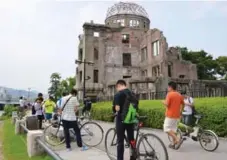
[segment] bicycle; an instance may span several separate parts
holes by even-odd
[[[76,118],[78,119],[77,122],[80,129],[82,138],[82,142],[87,146],[90,147],[94,147],[98,145],[102,142],[104,136],[104,132],[101,126],[97,123],[92,121],[88,121],[84,123],[82,123],[84,119],[84,117],[83,116]],[[59,117],[57,121],[54,122],[44,129],[44,140],[49,144],[52,146],[55,146],[63,144],[65,141],[65,139],[63,131],[63,125],[61,119],[61,117]],[[70,134],[74,135],[72,136],[76,137],[74,131],[70,129]],[[97,140],[98,137],[98,141],[96,142],[93,143],[95,144],[90,143],[91,140]],[[98,128],[93,130],[90,129],[94,127]],[[76,139],[74,138],[74,139],[75,141]],[[94,136],[97,135],[96,137]]]
[[[129,146],[130,151],[131,155],[129,155],[138,160],[146,159],[144,160],[161,160],[158,156],[159,155],[153,147],[148,141],[148,137],[149,139],[150,137],[157,140],[161,145],[162,150],[163,148],[164,154],[164,158],[163,160],[169,160],[169,158],[167,150],[164,143],[163,142],[159,137],[151,133],[144,133],[140,132],[140,130],[143,126],[143,120],[147,119],[147,116],[137,116],[138,123],[135,124],[135,126],[134,130],[136,131],[136,135],[135,144],[130,144],[128,140],[126,135],[124,135],[124,138],[126,142],[126,145],[124,146]],[[116,153],[112,154],[110,151],[110,147],[112,147],[112,146],[116,147],[117,143],[116,128],[114,127],[115,128],[110,128],[107,132],[105,138],[105,149],[108,156],[110,160],[116,160]],[[146,150],[143,152],[140,152],[140,147],[142,147]],[[112,133],[110,132],[113,132],[112,138],[108,136]],[[112,141],[111,142],[110,146],[108,144],[108,140]],[[150,149],[151,150],[147,150],[148,146]],[[115,147],[115,151],[117,151],[117,150]],[[146,145],[145,143],[146,141]]]
[[[202,148],[207,151],[212,152],[214,151],[218,148],[219,144],[218,136],[212,131],[210,130],[205,130],[199,125],[199,121],[201,120],[203,116],[200,114],[198,114],[194,116],[196,119],[194,127],[191,127],[180,122],[179,121],[177,132],[177,136],[181,139],[185,140],[188,138],[186,137],[190,138],[194,141],[199,141]],[[214,138],[215,145],[214,147],[210,149],[206,148],[207,144],[212,142],[210,141],[212,141],[210,137]],[[168,138],[171,143],[172,141],[172,139],[169,135]],[[182,127],[185,129],[185,132],[184,132],[179,128]],[[204,143],[206,144],[203,144]]]

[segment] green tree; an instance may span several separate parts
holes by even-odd
[[[50,83],[51,85],[49,89],[48,88],[48,93],[51,95],[53,95],[55,100],[57,100],[61,95],[61,75],[58,73],[52,73],[50,77]]]
[[[69,77],[61,81],[61,88],[62,92],[66,92],[69,93],[73,87],[74,87],[76,83],[75,79],[75,75],[74,77]]]
[[[222,78],[223,79],[227,80],[227,56],[219,56],[216,60],[217,64],[218,64],[217,68],[217,72]]]
[[[191,61],[193,63],[197,65],[197,69],[198,77],[199,79],[214,80],[216,79],[217,70],[216,69],[218,66],[217,62],[214,58],[213,60],[213,56],[209,54],[203,50],[197,51],[190,51],[185,47],[177,47],[180,49],[182,56],[183,60]]]

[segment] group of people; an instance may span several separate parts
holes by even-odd
[[[164,132],[166,132],[171,138],[172,136],[173,141],[170,145],[169,143],[169,148],[175,149],[179,149],[182,143],[183,143],[183,139],[180,139],[177,135],[177,133],[178,123],[181,119],[184,124],[189,125],[189,126],[193,124],[193,115],[195,111],[193,102],[193,98],[187,95],[185,91],[184,91],[181,93],[180,93],[176,91],[177,85],[175,82],[169,82],[168,87],[168,93],[165,100],[163,102],[164,106],[165,104],[166,110],[164,124],[163,129],[164,127]]]
[[[174,142],[169,145],[170,148],[175,149],[179,149],[183,141],[183,140],[178,138],[176,134],[178,125],[178,122],[182,119],[183,123],[187,125],[192,125],[192,120],[194,109],[193,98],[189,96],[184,92],[180,93],[176,91],[178,85],[174,82],[168,82],[168,93],[165,100],[163,102],[166,110],[164,123],[163,126],[164,132],[171,136]],[[127,117],[127,113],[129,110],[129,106],[126,102],[130,96],[135,101],[134,105],[137,111],[138,109],[138,101],[136,102],[133,96],[133,92],[128,89],[124,80],[118,80],[116,84],[116,88],[117,92],[114,97],[113,104],[113,110],[117,113],[116,124],[117,138],[118,142],[117,149],[117,160],[124,160],[124,135],[126,130],[127,136],[131,146],[132,148],[135,140],[134,137],[134,125],[129,123],[125,123],[124,119]],[[129,160],[136,160],[132,154]]]
[[[55,104],[53,96],[49,96],[49,98],[48,99],[44,101],[43,94],[41,93],[39,93],[38,96],[35,101],[33,105],[32,106],[32,115],[36,115],[39,123],[39,129],[42,129],[42,125],[43,121],[44,120],[50,123],[52,118],[52,116],[55,110],[56,106],[56,104]]]
[[[57,111],[57,113],[61,115],[61,119],[63,123],[64,132],[66,141],[66,146],[67,150],[71,150],[69,129],[73,128],[75,132],[78,147],[82,147],[82,142],[80,130],[77,123],[77,117],[75,113],[77,113],[79,108],[80,104],[77,98],[77,91],[73,88],[70,93],[71,94],[63,93],[62,98],[59,99],[55,105],[53,97],[51,95],[45,102],[41,93],[38,96],[34,104],[34,110],[33,114],[37,115],[39,122],[39,128],[42,129],[42,122],[44,119],[48,121],[52,120],[52,114]],[[168,146],[173,149],[177,149],[182,145],[183,140],[178,138],[176,134],[178,125],[178,123],[182,118],[184,123],[188,125],[192,124],[193,106],[193,97],[187,96],[185,92],[180,93],[176,91],[177,85],[175,82],[168,82],[168,93],[163,103],[166,109],[164,122],[163,127],[164,131],[173,138],[173,142]],[[116,127],[118,144],[117,147],[117,160],[124,160],[124,135],[126,130],[128,139],[131,145],[135,144],[134,133],[134,123],[127,123],[125,120],[129,111],[129,107],[130,103],[133,103],[133,107],[138,110],[139,101],[130,89],[128,89],[125,80],[118,80],[116,84],[116,88],[117,92],[114,97],[113,104],[113,110],[117,113],[116,120]],[[91,102],[88,98],[84,103],[84,107],[83,112],[85,112],[87,108],[91,109]],[[130,158],[130,160],[134,160],[133,155]]]
[[[36,115],[39,122],[39,128],[42,129],[42,126],[43,120],[50,122],[53,117],[53,120],[55,116],[60,115],[61,115],[61,120],[63,124],[64,133],[66,145],[67,150],[70,151],[71,150],[70,139],[70,135],[69,130],[70,128],[74,129],[74,130],[76,137],[78,147],[82,147],[84,151],[87,148],[84,146],[83,148],[81,134],[79,127],[77,123],[77,118],[76,113],[78,112],[80,104],[77,98],[77,90],[73,89],[72,89],[70,93],[63,93],[61,98],[56,102],[56,105],[52,96],[48,96],[50,98],[44,101],[43,96],[40,92],[33,106],[32,113],[34,115]],[[91,109],[91,102],[90,98],[86,98],[84,102],[84,106],[82,110],[82,114],[86,111]]]

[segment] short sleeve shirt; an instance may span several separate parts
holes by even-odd
[[[80,105],[76,96],[68,95],[70,96],[66,96],[62,98],[61,107],[62,108],[64,107],[63,111],[62,112],[62,119],[68,121],[75,121],[77,120],[75,112],[75,107],[78,107]],[[68,99],[68,103],[67,101]],[[64,106],[65,104],[65,107]]]
[[[53,101],[49,100],[47,100],[44,104],[45,109],[45,113],[53,113],[54,109],[56,105]]]
[[[186,115],[191,115],[192,114],[192,110],[191,106],[188,105],[184,105],[184,109],[183,114]],[[185,98],[184,101],[185,104],[188,103],[193,104],[194,102],[193,98],[191,97],[187,97],[189,98]]]
[[[40,103],[36,103],[35,102],[34,107],[36,111],[36,115],[42,115],[43,114],[42,111],[42,105]]]
[[[166,97],[166,101],[168,105],[166,108],[166,117],[175,119],[179,119],[181,115],[181,107],[184,103],[184,99],[182,95],[179,93],[175,91],[173,92],[169,92]]]

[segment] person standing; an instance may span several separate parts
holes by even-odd
[[[37,98],[35,103],[34,106],[34,107],[36,111],[36,113],[35,113],[37,117],[39,125],[39,129],[42,129],[42,122],[44,118],[42,105],[43,99],[42,97],[38,98]]]
[[[85,112],[88,111],[89,112],[90,111],[92,107],[92,103],[90,98],[88,97],[87,97],[84,102],[84,106],[82,110],[82,114],[83,116]]]
[[[134,134],[134,123],[125,123],[125,119],[129,110],[129,106],[131,102],[134,104],[135,108],[139,109],[138,108],[138,100],[134,97],[132,96],[132,92],[127,88],[126,83],[124,80],[118,80],[116,84],[116,88],[117,92],[115,96],[114,95],[114,100],[113,105],[115,106],[115,110],[117,114],[116,118],[116,122],[117,140],[117,144],[118,142],[117,149],[117,160],[124,160],[124,139],[125,131],[126,129],[128,139],[130,143],[130,144],[133,148],[135,143]],[[134,160],[134,155],[130,155],[130,160]],[[130,97],[130,101],[127,100],[129,100],[128,98]]]
[[[69,129],[72,128],[73,128],[76,135],[76,138],[78,147],[82,147],[82,142],[80,129],[79,129],[77,121],[76,113],[78,110],[79,105],[80,105],[77,98],[77,90],[73,89],[71,90],[71,94],[62,98],[61,108],[59,108],[59,113],[61,114],[64,131],[65,137],[66,147],[69,152],[71,149],[70,140],[70,136]]]
[[[36,99],[35,98],[35,103],[34,101],[32,105],[32,109],[31,112],[32,110],[32,115],[36,115],[35,104],[37,100],[37,99],[42,98],[43,100],[43,94],[42,93],[38,93],[38,95]]]
[[[19,104],[19,111],[22,112],[23,112],[25,105],[25,101],[23,97],[20,97]]]
[[[50,94],[49,99],[46,100],[43,105],[45,112],[45,116],[46,120],[50,123],[52,118],[52,115],[56,106],[56,104],[55,104],[53,96],[51,96]]]
[[[180,120],[181,115],[181,111],[184,104],[184,100],[182,95],[176,91],[177,85],[175,82],[169,82],[168,85],[168,93],[164,102],[162,103],[165,105],[166,109],[165,118],[163,127],[165,132],[173,139],[173,143],[172,143],[168,146],[173,149],[179,149],[182,143],[183,143],[183,139],[178,138],[176,134],[179,120]]]
[[[57,108],[61,107],[62,102],[62,98],[68,95],[66,92],[63,92],[62,95],[62,97],[58,100],[56,104]]]
[[[181,93],[184,98],[184,108],[182,114],[182,120],[185,125],[191,126],[193,122],[193,112],[194,102],[193,98],[187,95],[185,91],[182,91]]]
[[[18,110],[18,114],[19,118],[23,118],[21,117],[25,116],[25,102],[24,97],[20,97]]]

